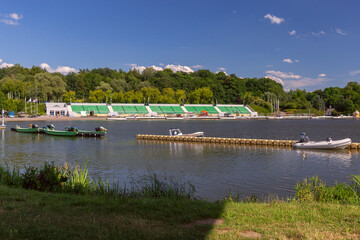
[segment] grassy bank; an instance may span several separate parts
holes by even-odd
[[[272,238],[281,239],[289,238],[298,239],[360,239],[360,207],[355,205],[347,205],[312,202],[296,202],[246,203],[242,202],[224,201],[213,203],[198,200],[159,198],[111,198],[104,196],[97,196],[51,193],[47,193],[8,187],[0,185],[0,239],[236,239],[250,237]]]
[[[131,188],[121,188],[117,185],[111,186],[103,180],[90,180],[87,176],[86,166],[82,169],[77,166],[73,168],[68,166],[57,167],[53,164],[46,163],[41,167],[27,167],[21,174],[18,169],[11,169],[5,166],[0,167],[0,239],[240,239],[244,238],[289,239],[360,239],[360,175],[353,176],[351,184],[339,184],[328,186],[316,177],[304,180],[296,185],[296,196],[292,200],[280,201],[275,198],[264,203],[257,202],[256,198],[239,201],[230,197],[225,200],[213,203],[201,200],[194,199],[191,184],[172,182],[171,178],[162,178],[156,175],[152,175],[135,183]]]

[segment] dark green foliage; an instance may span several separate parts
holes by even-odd
[[[26,68],[16,65],[12,67],[0,69],[0,105],[7,110],[13,110],[17,112],[24,110],[24,99],[37,98],[41,103],[47,101],[63,101],[65,92],[73,91],[77,100],[84,102],[106,102],[103,98],[93,98],[92,94],[95,90],[102,91],[108,95],[108,101],[116,102],[141,103],[149,101],[153,103],[173,103],[173,99],[163,95],[163,89],[170,89],[175,92],[183,90],[186,97],[182,97],[182,102],[187,103],[251,104],[260,106],[265,109],[263,114],[267,114],[271,100],[280,99],[280,110],[284,111],[288,109],[308,109],[312,107],[323,113],[324,108],[335,107],[339,114],[352,114],[355,109],[360,109],[360,85],[356,82],[349,82],[345,88],[334,87],[308,92],[298,89],[285,92],[282,85],[268,78],[240,78],[233,74],[227,75],[223,72],[213,73],[208,70],[199,70],[193,73],[177,72],[167,69],[156,71],[152,68],[147,68],[141,73],[135,69],[127,72],[107,68],[83,69],[78,72],[65,75],[58,73],[50,73],[38,67]],[[159,92],[157,98],[153,100],[140,94],[142,88],[150,88],[155,89]],[[200,89],[210,89],[209,95],[203,99],[199,93]]]
[[[20,187],[39,191],[54,192],[61,192],[79,194],[104,195],[114,197],[121,197],[144,198],[144,197],[155,198],[193,199],[195,190],[194,186],[188,182],[183,183],[166,176],[161,176],[154,174],[144,177],[137,181],[133,180],[130,188],[122,187],[117,183],[110,184],[107,180],[97,179],[89,179],[88,175],[87,164],[81,169],[77,164],[73,169],[67,164],[62,167],[58,167],[51,163],[45,162],[42,167],[28,166],[25,167],[24,173],[20,174],[19,169],[15,167],[11,170],[7,165],[0,167],[0,184],[15,187]]]
[[[25,168],[25,173],[22,174],[23,183],[22,181],[22,187],[26,189],[32,189],[42,191],[49,191],[53,192],[57,191],[61,191],[62,187],[67,180],[68,177],[62,173],[60,169],[54,165],[54,163],[50,164],[46,162],[41,169],[34,167],[30,166]]]

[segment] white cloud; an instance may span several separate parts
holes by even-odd
[[[132,70],[136,70],[140,73],[141,73],[147,68],[144,66],[135,66],[130,69]]]
[[[19,20],[23,18],[23,15],[16,13],[12,13],[10,14],[2,15],[3,17],[3,19],[1,19],[1,22],[6,24],[9,25],[19,25]]]
[[[318,85],[324,82],[329,80],[323,77],[313,78],[308,77],[304,77],[302,78],[298,80],[285,80],[285,86],[290,89],[296,89],[301,88]]]
[[[227,76],[229,76],[227,72],[225,71],[228,69],[221,67],[217,69],[219,70],[215,72],[217,73],[216,74],[220,72],[222,72]]]
[[[292,63],[294,62],[290,59],[283,59],[282,62],[291,63]]]
[[[8,25],[17,25],[20,24],[16,21],[9,19],[3,19],[0,21]]]
[[[162,71],[163,69],[163,68],[153,65],[148,67],[142,66],[138,66],[135,64],[128,64],[126,65],[132,66],[131,70],[136,70],[140,73],[142,73],[145,69],[150,68],[154,69],[156,71]]]
[[[273,16],[275,15],[268,14],[264,16],[265,19],[269,19],[272,24],[279,24],[285,21],[284,18]]]
[[[319,36],[327,34],[326,33],[326,32],[322,30],[319,32],[312,32],[310,33],[314,36]]]
[[[187,66],[177,65],[169,64],[171,65],[167,65],[165,68],[171,69],[174,72],[183,72],[190,73],[194,72],[191,68]]]
[[[266,71],[267,74],[266,77],[274,80],[277,82],[281,83],[284,87],[284,89],[297,89],[311,86],[315,86],[321,84],[321,83],[330,80],[328,79],[327,79],[325,74],[321,74],[316,78],[307,77],[303,77],[299,75],[296,75],[292,73],[286,73],[278,71]]]
[[[354,76],[360,74],[360,70],[353,70],[355,71],[350,71],[349,74],[350,76]]]
[[[0,64],[0,68],[2,68],[11,67],[15,65],[13,64],[7,63],[3,62],[5,63]]]
[[[301,61],[298,60],[293,60],[297,63]]]
[[[336,34],[337,33],[341,35],[347,35],[347,33],[342,31],[340,28],[336,28],[335,32],[336,30]]]
[[[150,66],[150,67],[157,71],[161,71],[164,70],[160,67],[154,65]]]
[[[47,63],[42,63],[38,66],[41,68],[46,70],[51,73],[58,72],[66,75],[72,72],[77,72],[79,71],[74,68],[73,68],[66,66],[59,66],[55,69],[52,69]]]
[[[204,66],[200,65],[196,65],[192,66],[192,68],[199,69],[200,68],[204,68]]]
[[[11,64],[3,62],[2,58],[1,60],[0,58],[0,68],[2,68],[11,67],[15,65],[13,64]]]
[[[23,15],[20,15],[16,13],[11,13],[13,14],[9,14],[9,17],[15,20],[16,21],[17,21],[23,18]]]
[[[124,64],[125,66],[136,67],[138,65],[136,64]]]
[[[296,34],[296,30],[293,30],[288,33],[293,36],[294,35]]]
[[[270,75],[266,75],[265,78],[268,78],[273,80],[283,85],[284,85],[284,84],[283,80],[277,77]]]
[[[300,75],[296,75],[292,73],[286,73],[278,71],[270,70],[271,71],[266,71],[267,74],[275,76],[280,78],[291,79],[300,79],[301,77]]]

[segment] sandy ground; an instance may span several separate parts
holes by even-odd
[[[15,122],[34,121],[69,121],[88,120],[106,120],[106,117],[69,117],[61,116],[57,117],[51,116],[39,116],[41,117],[23,118],[5,118],[5,122]],[[1,119],[0,117],[0,121],[1,123]]]

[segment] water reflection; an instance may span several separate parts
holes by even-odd
[[[301,150],[295,149],[296,153],[300,155],[304,161],[311,159],[316,159],[320,161],[326,160],[333,164],[334,165],[345,165],[346,167],[350,167],[352,162],[353,158],[358,156],[359,152],[356,150],[351,150],[347,149],[341,150]]]
[[[3,160],[5,157],[5,129],[2,129],[1,132],[1,156]]]
[[[360,173],[359,151],[314,151],[294,150],[290,147],[254,146],[229,144],[172,142],[141,140],[136,140],[135,136],[140,133],[157,134],[167,134],[170,127],[174,127],[175,122],[167,121],[121,121],[117,122],[103,121],[64,121],[55,123],[56,129],[62,129],[66,126],[74,125],[81,129],[92,129],[100,124],[109,130],[106,137],[101,139],[89,138],[72,138],[52,136],[41,134],[25,134],[9,131],[16,123],[8,123],[8,129],[1,132],[1,159],[10,166],[15,165],[22,167],[27,164],[39,165],[46,161],[54,161],[58,166],[66,162],[73,166],[78,163],[83,166],[88,159],[89,177],[102,177],[110,180],[115,179],[121,183],[125,183],[131,178],[135,179],[149,173],[149,169],[157,173],[165,173],[185,181],[190,181],[195,185],[198,195],[203,198],[215,200],[225,197],[229,191],[246,195],[257,194],[266,195],[270,193],[284,196],[293,194],[297,182],[307,177],[317,175],[327,183],[344,182],[348,180],[347,176]],[[306,132],[310,135],[317,136],[321,139],[329,136],[329,128],[337,138],[351,137],[354,142],[360,142],[360,129],[357,121],[348,121],[346,125],[341,124],[337,121],[323,121],[285,120],[283,121],[177,121],[175,125],[185,132],[205,131],[206,136],[251,138],[274,139],[296,139],[298,132]],[[34,122],[42,127],[48,122]]]

